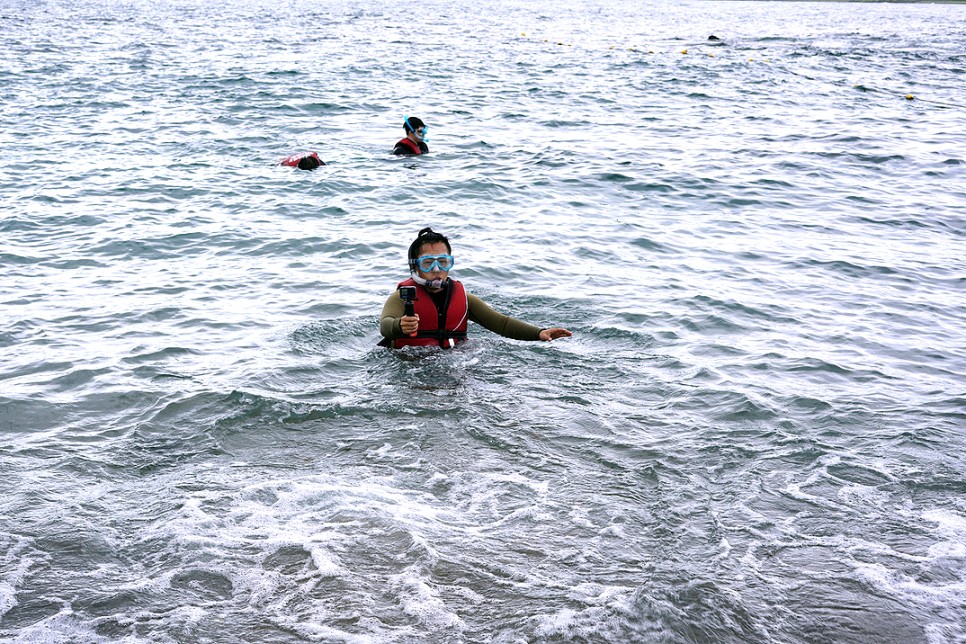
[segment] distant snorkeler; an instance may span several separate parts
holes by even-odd
[[[397,290],[386,301],[382,312],[380,331],[383,338],[379,346],[398,348],[416,346],[451,348],[466,340],[468,321],[472,321],[502,336],[523,341],[548,341],[572,336],[572,331],[559,327],[541,328],[497,312],[477,297],[466,292],[462,283],[448,277],[455,263],[448,238],[426,226],[420,231],[408,250],[408,261],[411,277],[397,285]]]
[[[406,136],[395,144],[392,154],[397,155],[411,156],[425,154],[429,152],[428,145],[426,144],[427,138],[428,127],[419,117],[404,117],[404,123],[403,125]]]
[[[321,166],[326,165],[320,158],[315,151],[308,153],[297,153],[283,159],[279,164],[284,166],[295,167],[301,170],[313,170]]]

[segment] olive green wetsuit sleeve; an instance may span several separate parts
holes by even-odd
[[[496,311],[476,296],[467,294],[469,312],[468,319],[500,335],[513,339],[527,341],[535,341],[540,340],[539,336],[541,328],[516,319]]]
[[[388,298],[383,308],[380,324],[380,331],[383,337],[389,340],[394,340],[404,337],[400,325],[400,319],[404,314],[405,310],[403,301],[399,296],[398,292],[394,291]]]

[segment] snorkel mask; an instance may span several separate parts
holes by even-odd
[[[424,141],[428,141],[427,135],[428,131],[428,126],[424,124],[423,126],[417,129],[413,127],[409,121],[408,116],[404,117],[405,124],[410,129],[408,130],[414,133],[418,136],[420,140]]]
[[[455,263],[453,256],[448,254],[442,255],[428,255],[409,260],[412,278],[418,284],[432,288],[442,288],[449,280],[448,275],[442,279],[426,280],[420,277],[418,273],[419,270],[427,273],[437,268],[448,273]]]
[[[419,231],[416,239],[412,243],[407,254],[407,261],[413,281],[421,286],[434,289],[444,288],[450,281],[448,274],[442,278],[429,280],[423,278],[418,274],[421,268],[427,273],[435,268],[448,272],[456,262],[452,256],[449,242],[445,236],[435,232],[428,226]],[[441,255],[433,255],[417,256],[418,251],[427,243],[444,243],[447,249],[447,254]]]

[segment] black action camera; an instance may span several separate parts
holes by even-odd
[[[414,316],[414,302],[416,298],[416,288],[413,286],[403,286],[399,288],[400,297],[404,302],[405,309],[404,316]]]

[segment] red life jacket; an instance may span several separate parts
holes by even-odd
[[[398,142],[395,147],[398,147],[399,145],[403,145],[409,149],[411,154],[416,155],[422,154],[421,148],[417,144],[407,137],[402,139]]]
[[[393,341],[393,347],[398,348],[405,346],[437,346],[443,348],[450,348],[467,339],[468,301],[463,284],[453,279],[447,293],[446,306],[442,312],[438,311],[430,293],[411,278],[402,282],[398,286],[415,286],[417,295],[414,304],[414,311],[420,318],[419,329],[415,337],[404,337]]]
[[[299,164],[302,159],[309,158],[315,159],[318,163],[316,167],[326,165],[318,156],[315,151],[308,153],[298,153],[291,155],[280,161],[280,165],[292,167],[299,167]]]

